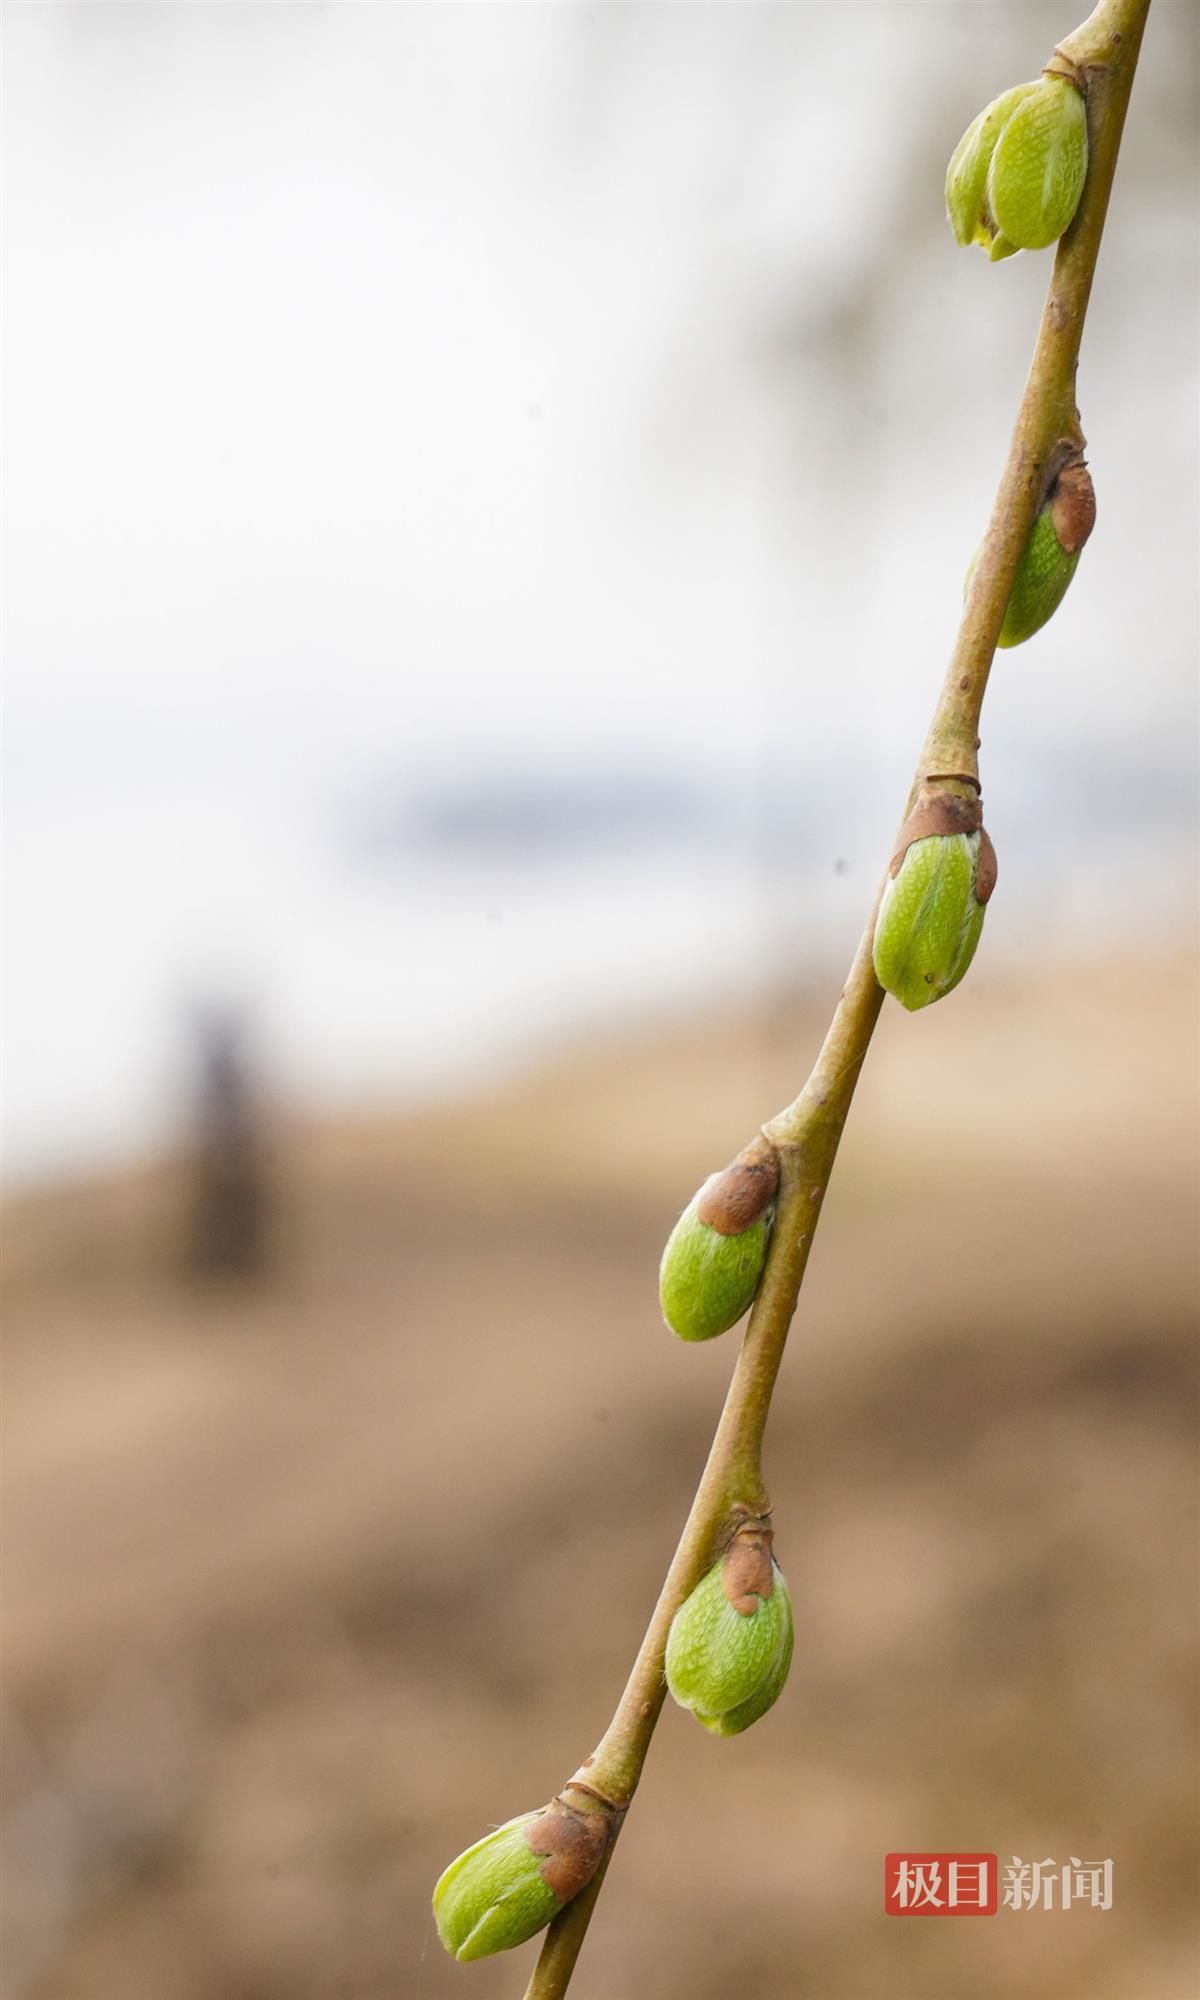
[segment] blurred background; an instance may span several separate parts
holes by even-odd
[[[545,1799],[595,1743],[621,1687],[705,1455],[734,1344],[685,1351],[658,1324],[655,1264],[682,1203],[804,1080],[862,924],[957,624],[961,576],[989,514],[1050,265],[959,252],[942,213],[944,162],[967,121],[1076,25],[1069,4],[10,6],[5,24],[6,436],[4,1606],[5,2000],[493,2000],[521,1992],[534,1949],[469,1968],[444,1958],[427,1911],[432,1880],[483,1829]],[[1198,143],[1200,17],[1187,0],[1155,0],[1127,130],[1079,380],[1100,519],[1071,594],[1042,635],[996,662],[981,759],[1001,881],[972,977],[947,1005],[909,1019],[886,1007],[835,1176],[767,1441],[779,1548],[800,1616],[796,1664],[779,1707],[743,1740],[715,1743],[670,1704],[578,1970],[579,2000],[1178,1999],[1195,1992],[1195,1511]],[[1114,1860],[1113,1909],[1014,1913],[945,1930],[882,1917],[883,1854],[904,1847]]]

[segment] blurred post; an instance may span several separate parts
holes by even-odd
[[[197,1074],[184,1257],[185,1273],[192,1278],[226,1277],[252,1281],[262,1276],[267,1262],[268,1172],[261,1098],[254,1081],[244,1022],[232,1011],[211,1009],[200,1015],[196,1026]]]

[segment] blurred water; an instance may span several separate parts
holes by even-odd
[[[25,1176],[150,1144],[169,1130],[187,1010],[214,997],[250,1006],[286,1094],[328,1100],[457,1087],[562,1035],[796,976],[835,981],[863,916],[954,631],[959,576],[985,519],[1035,327],[1047,260],[1019,258],[995,270],[956,251],[940,211],[945,154],[980,101],[1040,63],[1072,7],[58,8],[13,13],[7,34],[7,1168]],[[988,929],[995,964],[1037,947],[1113,949],[1182,923],[1194,890],[1197,199],[1187,93],[1197,14],[1159,0],[1135,99],[1080,381],[1101,520],[1065,610],[1028,652],[1002,658],[986,722],[985,778],[1003,878]]]

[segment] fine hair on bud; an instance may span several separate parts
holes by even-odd
[[[540,1931],[589,1882],[605,1853],[614,1821],[613,1809],[597,1799],[579,1807],[558,1796],[542,1810],[523,1814],[496,1828],[458,1856],[442,1874],[433,1893],[433,1910],[440,1939],[447,1952],[461,1961],[470,1961],[520,1945]],[[566,1790],[584,1790],[575,1784]]]
[[[1075,216],[1087,172],[1088,142],[1086,107],[1077,77],[1056,71],[1008,90],[986,107],[969,126],[952,155],[946,177],[946,209],[958,242],[979,245],[993,262],[1019,251],[1046,248],[1061,236]]]
[[[692,1712],[708,1732],[724,1736],[739,1734],[773,1706],[786,1681],[794,1644],[792,1608],[783,1575],[774,1559],[772,1530],[766,1521],[756,1517],[739,1527],[722,1555],[674,1615],[666,1649],[666,1682],[675,1701]]]
[[[685,1341],[703,1341],[722,1334],[743,1317],[755,1298],[766,1257],[779,1181],[779,1161],[773,1145],[760,1136],[720,1173],[710,1176],[681,1215],[665,1245],[659,1276],[660,1305],[666,1325]]]
[[[1093,483],[1078,447],[1070,447],[1071,454],[1052,479],[1021,553],[997,643],[1001,649],[1010,649],[1027,641],[1048,622],[1063,600],[1077,568],[1080,555],[1095,522],[1096,506]],[[968,593],[978,560],[978,550],[965,575],[964,599]]]
[[[902,830],[880,903],[873,939],[873,965],[879,984],[910,1011],[916,1011],[945,996],[961,981],[972,961],[982,928],[985,908],[996,882],[996,856],[982,823],[981,802],[953,795],[923,792]]]

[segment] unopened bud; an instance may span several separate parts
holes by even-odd
[[[945,194],[948,215],[957,241],[964,246],[974,244],[984,249],[993,261],[1013,253],[1018,246],[1000,236],[987,199],[988,175],[994,150],[1008,119],[1036,86],[1030,82],[1014,87],[991,102],[968,127],[952,155],[947,172]]]
[[[708,1178],[681,1216],[667,1241],[660,1267],[660,1304],[665,1322],[680,1338],[691,1341],[703,1341],[725,1332],[743,1316],[755,1298],[765,1260],[779,1178],[778,1156],[765,1138],[754,1142],[723,1171]]]
[[[947,211],[958,242],[979,244],[993,261],[1022,249],[1043,249],[1061,236],[1074,217],[1086,176],[1088,153],[1086,107],[1077,85],[1066,76],[1057,72],[1008,90],[986,107],[968,128],[951,158],[946,181]]]
[[[971,963],[982,927],[985,907],[996,882],[995,852],[983,827],[980,803],[953,796],[923,796],[905,823],[880,904],[873,939],[873,964],[880,985],[913,1012],[943,997],[959,983]]]
[[[1094,524],[1096,510],[1093,483],[1081,457],[1075,456],[1060,470],[1034,522],[1020,558],[997,644],[1006,650],[1022,643],[1040,630],[1058,608],[1073,577],[1083,547]],[[974,557],[964,582],[965,597],[976,566]]]
[[[580,1810],[558,1797],[542,1811],[525,1813],[497,1828],[456,1858],[441,1876],[434,1890],[433,1908],[439,1936],[447,1952],[461,1961],[471,1961],[518,1945],[538,1933],[590,1880],[605,1852],[612,1824],[612,1812],[598,1804],[595,1810]]]
[[[670,1693],[711,1733],[734,1736],[749,1726],[774,1704],[786,1680],[794,1646],[792,1608],[783,1575],[772,1554],[772,1530],[760,1520],[739,1529],[724,1554],[680,1607],[671,1625],[666,1652],[666,1676]]]

